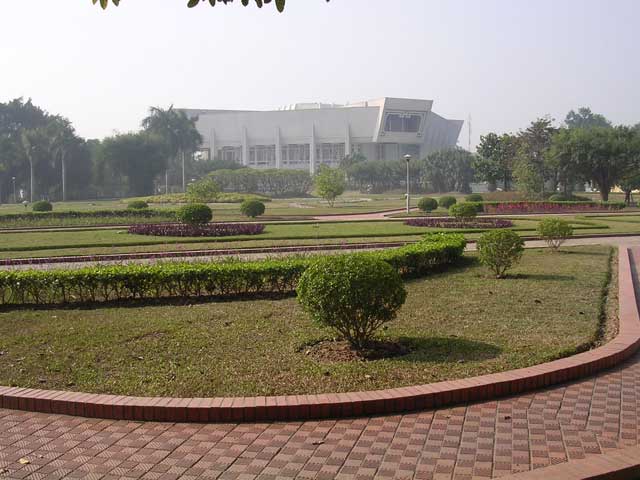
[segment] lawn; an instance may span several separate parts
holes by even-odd
[[[67,249],[91,249],[109,247],[123,247],[146,246],[151,250],[158,250],[158,247],[177,246],[193,248],[219,247],[222,243],[230,245],[234,242],[236,247],[245,247],[247,242],[266,241],[273,245],[280,245],[282,240],[312,240],[331,239],[335,242],[343,239],[354,238],[384,241],[390,238],[407,236],[413,238],[428,232],[442,231],[443,229],[408,226],[402,221],[361,221],[355,222],[272,223],[268,223],[263,234],[211,238],[203,237],[171,237],[136,235],[128,234],[126,229],[91,229],[0,233],[0,251],[10,257],[21,256],[30,251],[59,250],[58,255],[65,255]],[[521,233],[527,235],[534,234],[538,220],[516,219],[513,226]],[[604,222],[585,224],[580,221],[574,224],[574,228],[589,231],[604,226]],[[482,229],[446,229],[452,232],[457,231],[473,235]],[[617,222],[616,226],[624,225]]]
[[[408,297],[397,318],[382,333],[383,339],[402,342],[413,350],[406,356],[380,360],[325,363],[306,355],[306,346],[331,337],[331,333],[312,323],[299,307],[295,298],[197,303],[186,305],[147,305],[135,304],[83,309],[25,309],[0,312],[0,385],[138,395],[194,396],[296,394],[361,390],[418,384],[477,375],[533,365],[573,353],[592,344],[599,330],[603,287],[607,275],[611,250],[605,246],[567,248],[557,255],[547,250],[527,250],[521,263],[506,280],[495,280],[471,257],[450,271],[407,283]]]

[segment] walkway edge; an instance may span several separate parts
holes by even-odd
[[[448,405],[492,399],[522,393],[589,376],[619,364],[635,353],[640,346],[640,323],[631,263],[631,249],[619,247],[619,333],[612,341],[601,347],[566,358],[526,368],[465,379],[383,390],[332,394],[249,397],[194,398],[136,397],[31,389],[16,387],[0,387],[0,408],[121,420],[184,422],[244,422],[333,418],[406,412],[434,408]]]
[[[578,460],[534,470],[502,477],[503,480],[547,480],[551,479],[574,480],[609,480],[614,478],[618,480],[635,480],[640,478],[640,446],[633,446],[601,454],[591,455],[582,460]]]

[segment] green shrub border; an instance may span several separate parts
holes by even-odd
[[[316,256],[294,257],[249,262],[167,263],[152,265],[140,264],[95,266],[69,270],[28,270],[0,271],[0,305],[52,305],[145,299],[203,297],[224,297],[276,293],[280,294],[293,292],[301,275]],[[347,255],[365,255],[380,259],[388,263],[404,277],[417,277],[425,275],[434,269],[453,263],[462,256],[467,242],[461,234],[430,234],[417,243],[398,248],[373,252],[351,253]]]
[[[65,211],[33,212],[6,214],[0,215],[0,223],[5,221],[26,220],[30,220],[48,218],[56,219],[79,218],[115,218],[119,217],[128,218],[154,218],[159,217],[175,219],[176,214],[176,210],[172,209],[165,209],[161,210],[155,209],[116,209],[112,210]]]

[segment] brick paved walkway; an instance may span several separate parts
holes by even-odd
[[[90,419],[0,409],[0,479],[37,478],[99,478],[188,479],[202,478],[283,479],[287,478],[402,479],[461,479],[497,477],[575,460],[640,443],[640,359],[639,355],[614,369],[591,378],[517,397],[413,414],[344,420],[257,424],[187,424],[147,423]]]

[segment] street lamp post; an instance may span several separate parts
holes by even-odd
[[[15,176],[12,176],[13,190],[13,202],[14,204],[17,203],[16,188],[16,186],[15,182],[16,178]]]
[[[407,153],[404,157],[404,158],[406,162],[406,213],[409,214],[410,212],[410,173],[409,169],[410,161],[412,157],[408,154]]]

